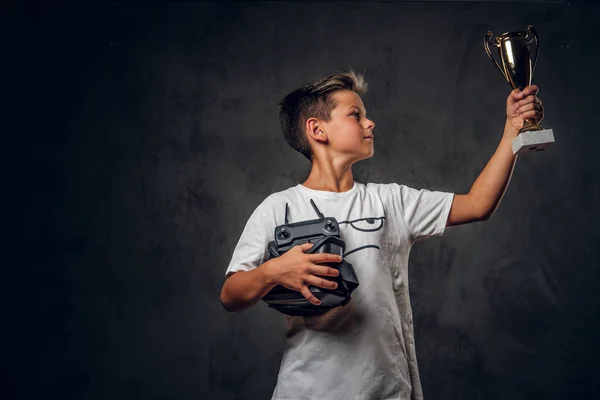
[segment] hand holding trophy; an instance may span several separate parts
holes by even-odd
[[[521,91],[526,87],[531,85],[532,75],[536,65],[539,48],[539,40],[537,34],[531,25],[524,31],[517,31],[504,33],[492,40],[494,34],[488,31],[484,40],[484,47],[488,56],[498,68],[513,89],[517,89]],[[549,129],[544,129],[533,121],[526,119],[517,137],[513,140],[512,145],[513,154],[519,154],[529,151],[541,151],[548,147],[554,140],[553,131]],[[494,46],[499,49],[502,66],[493,58],[489,45]],[[535,41],[533,54],[528,48]]]

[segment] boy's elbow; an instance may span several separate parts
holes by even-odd
[[[489,207],[481,211],[478,216],[479,221],[486,221],[490,219],[494,214],[498,207],[498,205],[496,205],[490,208]]]
[[[227,282],[228,284],[227,278],[229,278],[229,276],[227,276],[220,293],[220,301],[223,307],[226,311],[231,312],[232,310],[232,306],[230,297],[227,294]]]
[[[221,296],[220,300],[221,304],[226,311],[231,312],[232,312],[231,308],[230,307],[224,298]]]
[[[487,221],[494,214],[496,207],[485,204],[475,203],[472,205],[471,218],[476,222]]]
[[[481,221],[485,221],[489,220],[494,213],[493,210],[492,212],[484,213],[483,213],[479,216],[477,220],[483,222]]]
[[[235,310],[231,301],[227,296],[226,294],[225,285],[224,285],[221,291],[220,296],[220,301],[224,309],[229,312],[233,312],[237,310]]]
[[[228,279],[235,274],[228,275],[220,293],[220,301],[224,309],[229,312],[236,312],[241,310],[244,308],[243,304],[240,304],[240,299],[237,299],[235,295],[235,286],[232,287],[232,282]]]
[[[225,310],[229,312],[234,312],[241,311],[254,305],[257,301],[257,300],[253,294],[253,289],[249,288],[247,284],[247,280],[241,279],[232,279],[234,275],[240,274],[244,275],[248,272],[235,272],[228,275],[222,288],[220,295],[220,301]]]

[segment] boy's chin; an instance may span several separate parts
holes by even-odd
[[[364,155],[356,160],[355,163],[358,162],[366,160],[372,158],[374,156],[374,152],[373,150],[370,154]]]

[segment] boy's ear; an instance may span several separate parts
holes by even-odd
[[[327,140],[327,136],[322,128],[322,123],[316,118],[313,117],[306,120],[306,130],[308,135],[313,139],[317,141],[326,142]]]

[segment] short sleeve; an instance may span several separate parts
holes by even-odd
[[[232,258],[226,271],[226,275],[234,272],[243,271],[249,271],[258,267],[268,259],[268,250],[267,246],[273,233],[268,226],[267,220],[258,207],[251,215],[246,223],[241,235],[233,252]]]
[[[405,223],[410,233],[412,241],[416,241],[428,238],[434,236],[439,236],[444,233],[448,217],[454,197],[453,193],[410,188],[404,185],[390,184],[390,188],[394,200],[400,203],[400,210]]]

